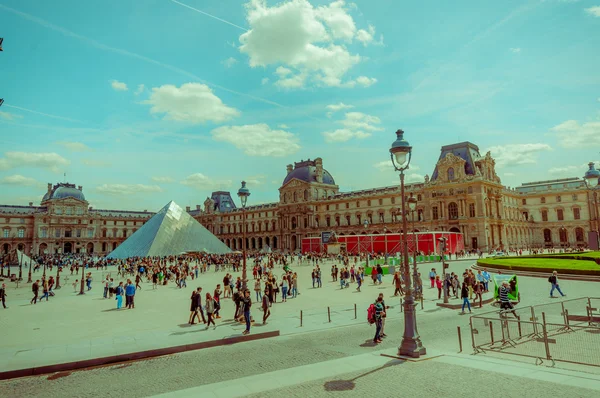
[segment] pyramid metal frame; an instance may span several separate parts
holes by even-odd
[[[173,201],[170,201],[138,230],[107,256],[107,258],[124,259],[134,257],[159,257],[182,254],[188,252],[204,252],[218,254],[230,253],[231,249],[227,246]]]

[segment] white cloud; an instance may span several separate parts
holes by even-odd
[[[341,102],[338,104],[331,104],[326,106],[326,110],[327,109],[333,112],[334,112],[342,110],[354,108],[355,107],[351,105],[347,105]]]
[[[266,124],[253,124],[255,125],[232,126],[222,126],[210,132],[216,141],[222,141],[230,143],[239,149],[243,150],[246,155],[253,156],[263,156],[282,157],[296,153],[300,148],[297,137],[293,134],[284,130],[273,130]]]
[[[100,167],[98,168],[111,167],[112,163],[105,161],[101,160],[87,159],[82,159],[81,162],[85,165],[92,167]]]
[[[208,86],[198,83],[187,83],[178,88],[173,85],[165,85],[152,89],[152,93],[149,99],[143,103],[152,105],[150,113],[166,113],[164,119],[198,124],[210,121],[217,123],[226,121],[241,114],[237,109],[226,106],[212,91]]]
[[[541,152],[549,151],[553,150],[549,145],[540,143],[535,143],[531,144],[513,144],[490,147],[488,151],[491,151],[493,157],[499,165],[508,166],[512,166],[530,164],[535,164],[537,160],[537,154]]]
[[[370,137],[373,131],[379,131],[383,129],[375,125],[381,123],[380,118],[359,112],[347,112],[344,119],[337,121],[337,123],[341,124],[345,127],[331,131],[327,131],[322,133],[327,143],[346,142],[353,138],[362,139]],[[342,109],[350,107],[342,103],[335,105],[329,105],[327,109]],[[326,116],[330,117],[334,112],[329,112]]]
[[[504,175],[502,176],[509,177],[513,177],[517,174],[510,172],[506,172],[502,174]]]
[[[600,147],[600,122],[589,122],[582,124],[575,120],[568,120],[550,129],[555,132],[560,143],[560,145],[566,148],[593,147]]]
[[[280,65],[293,69],[291,76],[284,76],[279,86],[287,88],[303,88],[309,81],[321,86],[352,87],[357,83],[351,80],[344,82],[343,78],[349,70],[361,60],[360,55],[350,53],[344,44],[350,42],[355,38],[365,44],[369,41],[368,36],[369,32],[374,32],[374,28],[370,27],[357,33],[356,25],[343,0],[334,1],[325,6],[313,7],[308,0],[292,0],[268,7],[265,0],[251,0],[247,5],[247,19],[250,29],[240,36],[240,52],[248,55],[250,67]]]
[[[279,78],[275,83],[276,86],[287,89],[303,88],[307,77],[306,73],[301,73],[293,74],[292,70],[281,66],[276,69],[275,73]]]
[[[569,165],[550,168],[548,171],[551,174],[559,176],[571,177],[578,176],[583,176],[589,168],[588,162],[578,165]],[[596,165],[600,165],[600,161],[598,159],[597,161],[593,161]]]
[[[279,127],[277,128],[285,129],[289,129],[290,127],[285,124],[281,124],[277,126]]]
[[[0,111],[0,118],[12,121],[13,120],[20,119],[24,117],[21,115],[16,114],[7,112]]]
[[[600,6],[592,6],[594,7],[587,8],[586,7],[585,12],[595,17],[600,17]]]
[[[362,29],[358,30],[357,34],[356,35],[356,39],[361,42],[364,46],[366,46],[372,42],[374,38],[375,33],[375,29],[373,25],[369,25],[367,30]]]
[[[153,193],[162,192],[162,188],[156,185],[132,184],[104,184],[97,187],[96,190],[100,193],[117,196],[128,196],[136,194],[145,193]]]
[[[384,129],[374,125],[379,123],[380,125],[381,121],[378,117],[366,114],[359,112],[349,112],[345,114],[345,119],[338,121],[347,128],[352,129],[360,129],[370,131],[381,131]]]
[[[0,184],[6,185],[25,186],[35,186],[41,184],[36,180],[34,178],[26,177],[16,174],[18,175],[6,176],[0,180]]]
[[[263,85],[264,85],[268,84],[270,80],[268,79],[270,78],[264,77],[266,78],[262,78],[261,83]]]
[[[7,170],[22,167],[30,167],[46,169],[50,170],[54,172],[58,172],[71,163],[68,160],[55,153],[37,153],[15,152],[6,152],[4,158],[0,158],[0,170]]]
[[[145,85],[143,84],[139,84],[134,94],[137,96],[138,95],[142,94],[145,90]]]
[[[382,161],[375,164],[373,166],[381,172],[387,171],[391,171],[395,173],[391,159],[387,159],[389,160]],[[414,164],[410,164],[409,170],[416,171],[420,170],[420,167]]]
[[[519,53],[521,52],[521,48],[509,48],[509,50],[513,53]]]
[[[225,67],[230,68],[232,67],[238,62],[237,59],[233,58],[234,57],[230,57],[223,61],[222,62],[222,63]]]
[[[201,173],[196,173],[188,176],[180,182],[181,184],[199,189],[223,189],[228,188],[232,185],[232,181],[230,180],[217,181],[212,179]]]
[[[370,78],[365,76],[360,76],[355,80],[358,84],[363,86],[364,87],[368,87],[376,83],[378,79],[374,78]]]
[[[420,174],[412,173],[406,175],[406,180],[405,178],[406,183],[419,183],[424,182],[424,176]]]
[[[152,181],[160,183],[172,183],[176,181],[171,177],[165,176],[154,176],[150,179],[152,179]]]
[[[79,152],[90,151],[91,149],[86,145],[82,143],[78,142],[57,142],[57,144],[62,146],[67,149],[74,152]]]
[[[112,80],[111,83],[112,88],[116,91],[127,91],[128,89],[127,84],[116,80]]]
[[[365,138],[371,135],[360,131],[355,131],[348,129],[343,128],[332,131],[324,132],[322,133],[325,138],[325,142],[329,143],[346,142],[353,138]]]

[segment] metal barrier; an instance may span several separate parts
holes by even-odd
[[[600,314],[598,310],[600,298],[582,298],[530,307],[522,307],[513,311],[495,311],[470,317],[470,324],[472,346],[475,354],[489,352],[494,352],[536,358],[536,365],[548,361],[559,361],[600,367],[600,338]]]

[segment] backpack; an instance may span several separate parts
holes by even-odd
[[[552,277],[550,277],[552,276],[548,277],[548,282],[552,283]]]
[[[375,319],[376,309],[375,304],[372,303],[368,308],[367,313],[367,319],[369,324],[371,324],[375,323]]]

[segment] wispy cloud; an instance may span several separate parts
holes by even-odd
[[[155,193],[164,191],[159,186],[155,185],[133,184],[104,184],[97,187],[96,190],[97,192],[109,195],[118,196],[129,196],[137,194],[146,193]]]
[[[22,167],[29,167],[47,169],[56,172],[60,171],[65,167],[69,165],[69,161],[56,153],[37,153],[15,152],[6,152],[4,158],[0,158],[0,170],[7,170]]]
[[[23,176],[16,174],[18,175],[7,176],[1,179],[0,180],[0,184],[4,185],[23,186],[37,186],[42,185],[38,181],[33,178]]]
[[[82,152],[89,151],[92,149],[83,143],[79,142],[57,142],[57,144],[62,146],[67,149],[73,152]]]
[[[78,123],[83,123],[83,122],[79,120],[51,114],[39,112],[34,110],[17,106],[4,103],[3,106],[6,107],[16,109],[27,112],[56,119],[61,120]],[[0,3],[0,8],[4,7]]]
[[[155,176],[151,178],[152,180],[153,181],[159,183],[172,183],[176,181],[171,177],[165,176]]]
[[[175,0],[171,0],[172,2],[187,8],[204,15],[224,23],[244,31],[248,31],[248,29],[235,24],[231,22],[208,13]]]
[[[22,115],[6,112],[0,111],[0,118],[7,120],[14,120],[23,118],[23,116]]]
[[[586,8],[585,11],[586,13],[595,17],[600,17],[600,6],[591,6],[593,7]]]
[[[521,48],[509,48],[509,50],[513,53],[519,53],[521,52]]]
[[[107,161],[90,159],[84,159],[80,162],[87,166],[100,168],[104,168],[111,167],[112,165],[113,164]]]
[[[13,13],[39,25],[55,31],[67,36],[81,41],[98,49],[115,53],[140,60],[151,64],[159,66],[218,89],[242,96],[261,102],[283,108],[290,108],[290,107],[264,98],[258,97],[227,88],[205,80],[192,73],[177,67],[136,53],[123,49],[110,46],[95,40],[76,33],[69,30],[27,13],[0,4],[0,9]],[[182,3],[178,3],[189,8],[190,7]],[[72,118],[70,121],[74,121]],[[196,11],[201,11],[194,9]]]
[[[126,83],[117,81],[118,80],[112,80],[111,83],[111,87],[116,91],[128,91],[128,87]]]
[[[232,57],[230,57],[223,61],[222,60],[222,64],[226,67],[229,68],[233,67],[237,62],[238,64],[238,60]]]

